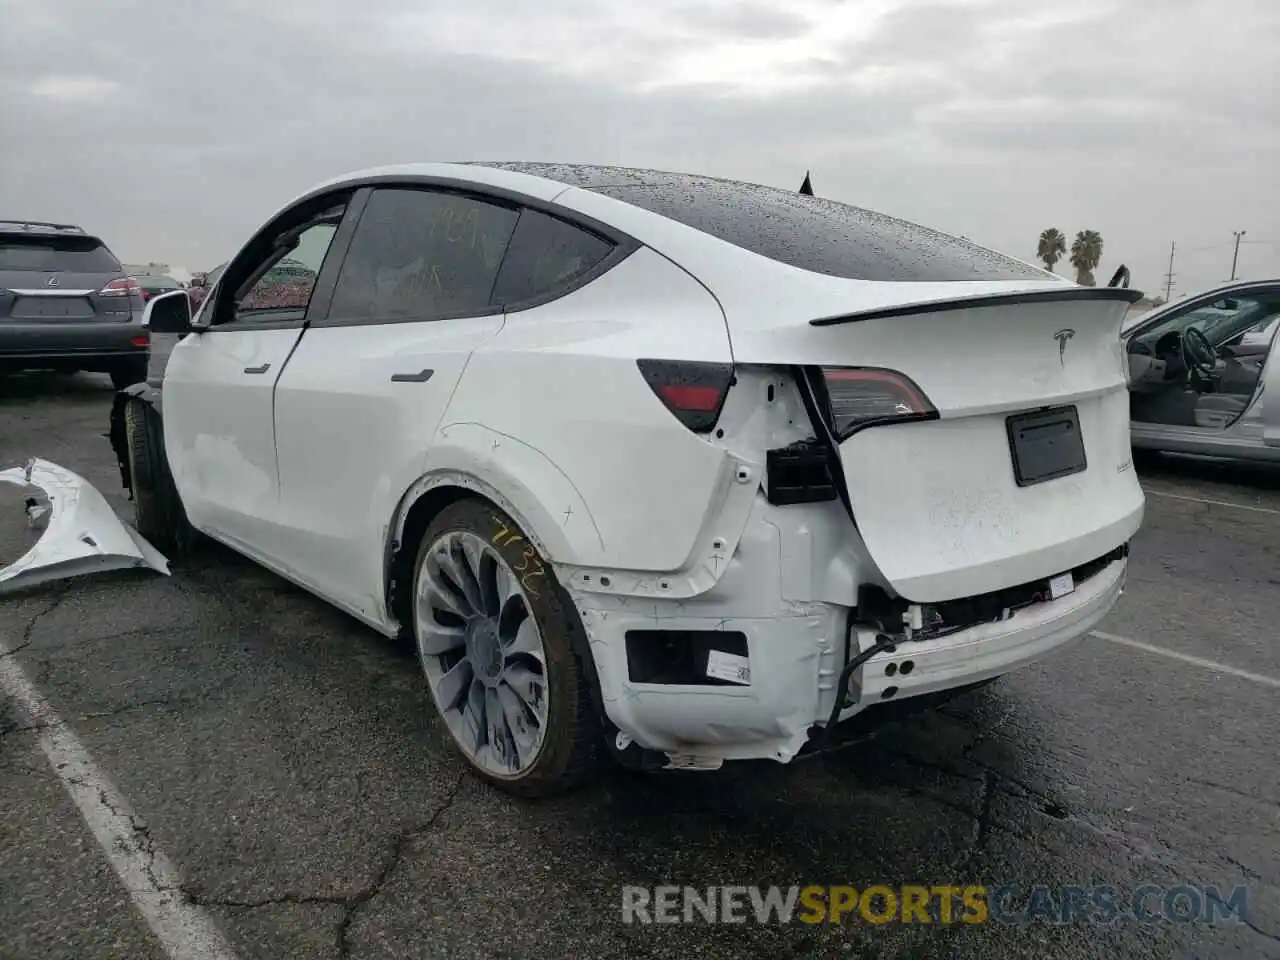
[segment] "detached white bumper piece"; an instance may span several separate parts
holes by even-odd
[[[71,471],[45,460],[33,458],[24,466],[0,471],[0,481],[25,488],[36,487],[43,491],[50,503],[46,527],[38,542],[25,554],[13,563],[0,569],[0,594],[43,582],[97,572],[145,566],[169,576],[167,559],[139,534],[121,521],[102,495],[84,479]]]

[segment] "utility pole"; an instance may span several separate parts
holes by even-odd
[[[1238,231],[1233,231],[1235,242],[1231,272],[1230,281],[1236,280],[1236,272],[1238,260],[1238,255],[1241,239],[1247,232],[1245,229]]]
[[[1176,246],[1176,242],[1171,242],[1169,262],[1169,268],[1166,274],[1165,302],[1170,300],[1174,274],[1173,270],[1174,254]]]

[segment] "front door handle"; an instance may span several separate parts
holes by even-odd
[[[390,378],[392,382],[426,382],[431,378],[434,372],[432,369],[424,369],[416,373],[398,373],[392,374]]]
[[[271,363],[264,363],[259,366],[251,367],[245,367],[242,371],[246,374],[264,374],[269,368]]]

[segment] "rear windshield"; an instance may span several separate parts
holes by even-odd
[[[69,272],[78,273],[117,273],[122,271],[120,263],[98,239],[84,238],[19,237],[0,235],[0,270],[13,271]]]
[[[827,199],[759,185],[693,175],[646,170],[555,164],[485,164],[572,184],[668,218],[755,253],[794,267],[841,278],[877,281],[929,282],[1045,279],[1044,271],[970,242],[905,221]]]

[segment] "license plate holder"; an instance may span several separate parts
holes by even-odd
[[[1047,410],[1010,416],[1006,421],[1012,463],[1017,486],[1024,487],[1083,472],[1087,469],[1087,459],[1080,427],[1078,411],[1075,406],[1066,406]]]
[[[11,312],[12,319],[88,319],[93,316],[93,312],[83,299],[63,297],[21,297],[14,302]]]

